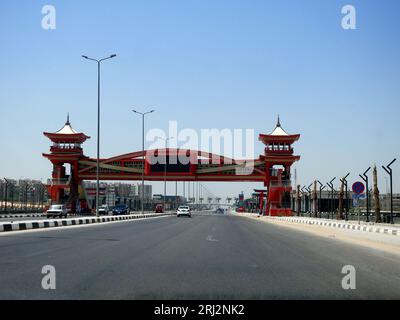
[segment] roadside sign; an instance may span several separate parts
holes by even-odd
[[[353,203],[353,207],[359,207],[361,205],[360,200],[364,199],[366,198],[366,194],[364,193],[359,194],[355,193],[352,194]]]
[[[355,182],[352,186],[352,191],[357,194],[361,194],[365,191],[365,187],[363,183],[358,181],[359,182]]]
[[[359,194],[353,193],[352,196],[353,199],[358,199],[356,200],[360,199],[364,199],[366,198],[366,194],[365,193]]]

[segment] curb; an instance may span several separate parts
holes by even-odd
[[[44,214],[22,214],[20,215],[0,215],[0,218],[17,218],[34,217],[44,217]]]
[[[290,222],[312,225],[317,225],[336,228],[342,229],[359,231],[376,233],[380,234],[384,234],[396,236],[400,236],[400,228],[392,228],[375,226],[361,225],[356,224],[352,223],[348,223],[337,221],[322,221],[315,219],[308,218],[290,217],[273,217],[265,216],[261,218],[268,220],[274,220]],[[243,215],[249,217],[257,218],[257,216]]]
[[[163,214],[126,215],[105,217],[85,218],[58,219],[32,221],[20,222],[11,222],[13,223],[6,222],[0,225],[0,232],[17,231],[46,228],[58,227],[98,223],[103,223],[115,221],[131,220],[135,219],[168,216],[172,214],[163,213]]]

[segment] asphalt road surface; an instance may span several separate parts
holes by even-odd
[[[387,299],[400,298],[400,257],[380,251],[359,247],[332,239],[314,236],[307,233],[235,216],[219,215],[195,215],[191,218],[167,217],[135,221],[9,234],[0,236],[0,299]],[[56,290],[45,290],[41,288],[42,277],[41,270],[44,265],[53,265],[56,270]],[[344,265],[353,265],[356,270],[356,290],[344,290],[341,285],[344,276],[341,272]]]

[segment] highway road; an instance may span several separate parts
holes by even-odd
[[[106,224],[32,231],[0,235],[0,299],[387,299],[400,298],[400,259],[395,255],[350,244],[275,225],[235,216],[193,214],[192,218],[168,217]],[[44,290],[41,286],[42,277],[41,270],[44,265],[53,265],[56,270],[56,290]],[[356,290],[344,290],[341,285],[344,276],[341,272],[343,265],[353,265],[356,270]]]

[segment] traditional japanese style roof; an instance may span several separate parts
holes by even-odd
[[[71,125],[69,119],[69,113],[67,116],[67,120],[65,124],[61,129],[56,132],[52,133],[46,132],[42,133],[52,141],[54,142],[69,143],[82,143],[86,140],[90,138],[90,137],[85,135],[84,133],[80,133],[74,130]]]
[[[289,134],[283,129],[281,125],[279,115],[278,118],[276,126],[274,130],[269,134],[260,134],[259,136],[259,140],[263,142],[264,144],[268,144],[276,142],[277,143],[290,143],[290,144],[296,141],[300,138],[300,135],[298,134],[293,135]]]
[[[67,121],[63,127],[61,129],[56,132],[56,134],[78,134],[72,127],[69,121],[69,113],[67,116]]]
[[[279,136],[288,136],[288,133],[281,127],[280,120],[279,116],[278,115],[278,119],[276,127],[272,133],[270,133],[270,135]]]

